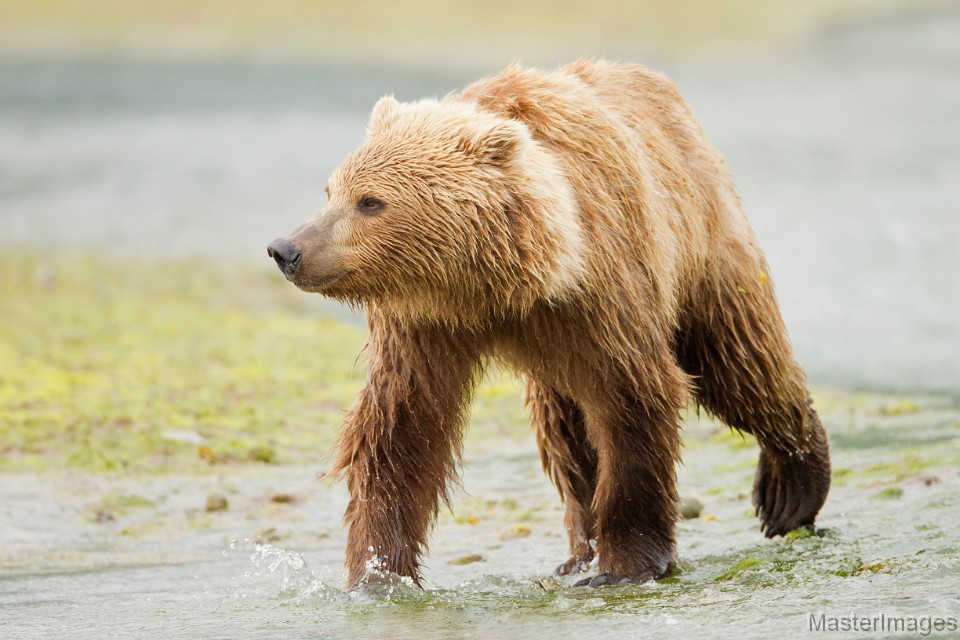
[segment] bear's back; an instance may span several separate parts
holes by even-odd
[[[512,66],[496,77],[479,81],[447,99],[472,101],[482,110],[526,123],[533,137],[561,156],[577,197],[586,244],[595,248],[601,271],[642,269],[657,264],[658,281],[650,284],[670,307],[676,304],[685,284],[700,278],[714,230],[726,226],[719,218],[729,216],[729,203],[738,209],[737,197],[720,155],[710,146],[675,86],[667,78],[641,65],[581,60],[549,72]]]

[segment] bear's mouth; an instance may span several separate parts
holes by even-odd
[[[304,279],[293,276],[288,278],[295,286],[304,291],[321,293],[333,283],[351,272],[348,270],[341,270],[318,279]]]

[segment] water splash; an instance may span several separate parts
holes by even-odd
[[[254,567],[267,570],[271,573],[278,573],[281,578],[279,593],[281,597],[294,598],[299,602],[309,598],[314,599],[332,600],[343,593],[337,589],[329,586],[322,582],[310,569],[301,554],[266,543],[257,543],[254,547],[250,560]]]
[[[358,581],[357,588],[349,592],[353,600],[361,602],[369,602],[373,600],[382,600],[395,602],[417,600],[423,597],[424,593],[414,582],[412,578],[405,576],[401,576],[386,569],[386,559],[376,554],[372,546],[367,549],[371,554],[370,559],[365,562],[364,573]]]

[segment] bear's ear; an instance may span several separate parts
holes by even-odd
[[[399,111],[400,106],[393,95],[388,95],[379,99],[372,110],[368,126],[368,131],[372,132],[378,130],[384,126],[387,121]]]
[[[466,134],[459,144],[460,149],[478,163],[499,166],[505,166],[515,157],[523,140],[523,132],[516,123],[507,121],[496,124],[489,128]]]

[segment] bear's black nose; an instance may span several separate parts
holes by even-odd
[[[295,272],[301,261],[301,253],[290,242],[283,238],[278,238],[269,244],[267,250],[268,256],[273,258],[282,272],[287,276],[291,275]]]

